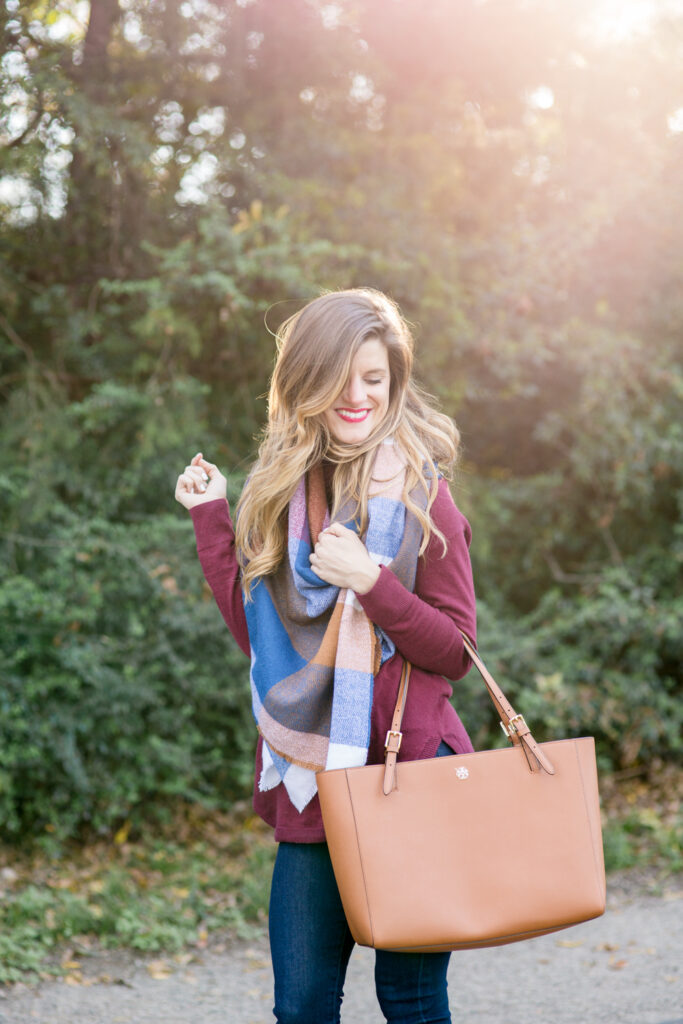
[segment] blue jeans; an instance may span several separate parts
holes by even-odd
[[[278,849],[271,888],[269,926],[271,951],[275,982],[275,1016],[278,1024],[339,1024],[346,970],[354,943],[345,918],[326,843],[306,844],[281,843]],[[398,953],[376,950],[375,981],[378,1001],[388,1024],[450,1024],[446,978],[450,953]],[[436,756],[454,753],[443,742]]]

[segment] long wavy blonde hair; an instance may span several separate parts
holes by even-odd
[[[247,600],[255,580],[276,570],[286,552],[288,505],[303,475],[323,458],[336,464],[333,485],[332,518],[347,499],[355,502],[361,536],[366,530],[368,489],[377,445],[391,435],[400,447],[407,461],[403,501],[419,520],[424,532],[419,553],[423,554],[432,532],[440,538],[445,553],[446,540],[431,519],[430,510],[438,490],[437,472],[450,478],[457,458],[459,435],[453,420],[434,409],[433,400],[412,380],[413,342],[410,330],[395,303],[380,291],[365,287],[322,293],[283,323],[276,336],[278,354],[270,386],[267,422],[255,463],[237,506],[236,543]],[[390,372],[390,396],[386,415],[363,444],[345,445],[332,438],[322,415],[337,398],[349,376],[354,355],[365,341],[376,338],[386,346]],[[417,487],[423,489],[426,501],[419,505],[409,494]]]

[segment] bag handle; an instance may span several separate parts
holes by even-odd
[[[475,647],[463,631],[459,630],[462,636],[465,649],[484,680],[495,708],[500,717],[500,723],[504,732],[514,745],[521,746],[531,771],[538,771],[542,769],[551,775],[555,774],[554,766],[534,739],[528,726],[521,714],[517,714],[479,656]],[[384,794],[388,795],[396,786],[396,762],[402,739],[401,725],[406,702],[411,666],[410,662],[404,661],[391,729],[387,733],[385,744],[385,769],[383,787]]]
[[[383,791],[386,796],[396,787],[396,775],[395,770],[397,755],[400,749],[402,739],[401,726],[406,701],[411,668],[411,663],[404,659],[402,671],[391,728],[387,733],[385,744],[385,769],[383,785]]]

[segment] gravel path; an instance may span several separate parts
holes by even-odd
[[[456,1024],[534,1024],[683,1024],[683,881],[669,879],[655,896],[632,878],[611,883],[606,916],[555,934],[503,947],[453,953],[449,974],[449,986]],[[33,988],[21,985],[0,991],[0,1023],[5,1024],[252,1024],[273,1024],[270,967],[265,936],[250,944],[229,943],[206,951],[163,960],[102,951],[83,957],[80,982],[72,985],[62,979]],[[342,1024],[384,1024],[373,990],[373,951],[356,948],[348,972]]]

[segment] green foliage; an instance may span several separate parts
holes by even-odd
[[[657,865],[663,872],[676,874],[683,870],[683,824],[664,824],[654,811],[645,809],[631,814],[624,819],[609,820],[604,824],[602,833],[605,864],[607,872],[629,869],[636,866]]]
[[[187,379],[165,389],[104,384],[81,403],[43,409],[31,435],[16,444],[25,461],[11,460],[14,426],[7,424],[4,462],[9,468],[3,495],[4,547],[11,573],[0,586],[2,692],[0,698],[0,820],[7,834],[41,833],[47,826],[66,836],[84,822],[99,830],[109,828],[136,809],[147,814],[155,799],[182,796],[225,804],[246,786],[245,764],[254,744],[244,696],[248,690],[247,662],[228,634],[192,556],[192,529],[188,518],[162,508],[170,504],[179,451],[196,450],[195,423],[203,388]]]
[[[286,316],[316,293],[316,282],[323,282],[362,254],[359,246],[335,245],[315,237],[298,241],[285,204],[272,210],[256,200],[236,219],[217,204],[199,217],[195,230],[170,247],[145,246],[150,258],[149,275],[129,281],[101,280],[99,285],[104,311],[114,304],[117,329],[112,331],[114,317],[107,317],[108,333],[95,353],[100,365],[90,367],[100,375],[107,365],[120,373],[121,357],[131,351],[131,335],[135,357],[125,369],[127,380],[168,384],[185,373],[205,384],[205,415],[227,448],[230,465],[249,451],[266,415],[262,398],[274,357],[273,338],[263,326],[270,321],[268,296],[286,296]],[[285,317],[277,306],[273,312],[276,325]]]
[[[475,524],[473,558],[475,579],[482,595],[480,649],[500,665],[502,679],[539,736],[593,734],[604,767],[625,767],[663,752],[680,758],[683,727],[681,692],[683,659],[681,577],[683,558],[683,433],[678,415],[683,384],[679,345],[664,339],[648,348],[632,338],[574,325],[571,349],[555,351],[557,393],[553,408],[540,409],[535,417],[534,440],[548,446],[542,457],[547,471],[512,473],[506,468],[462,477],[463,505]],[[476,718],[482,743],[493,739],[481,715]]]
[[[654,757],[645,768],[640,767],[619,772],[602,780],[603,816],[603,840],[607,870],[627,869],[634,866],[655,865],[663,872],[679,873],[683,867],[683,809],[680,802],[681,774],[680,766],[664,762]]]
[[[86,953],[94,941],[106,948],[126,947],[147,952],[176,952],[189,946],[203,948],[212,934],[224,931],[247,939],[265,919],[275,845],[250,819],[239,821],[217,813],[202,823],[192,822],[192,816],[177,813],[169,826],[152,829],[146,823],[134,840],[127,836],[129,821],[119,842],[76,849],[62,845],[57,853],[25,863],[13,854],[11,876],[0,906],[0,984],[78,970],[79,962],[65,964],[56,954],[65,948]]]
[[[479,648],[487,664],[517,710],[524,714],[537,740],[590,734],[595,736],[602,769],[624,768],[663,754],[679,758],[683,750],[683,713],[680,700],[680,667],[683,657],[683,641],[680,628],[683,604],[680,594],[671,598],[654,587],[632,579],[623,569],[606,572],[590,594],[566,597],[557,589],[549,591],[530,615],[504,619],[495,617],[484,603],[480,604]],[[456,706],[475,733],[479,746],[505,741],[490,713],[490,704],[475,670],[456,689]]]

